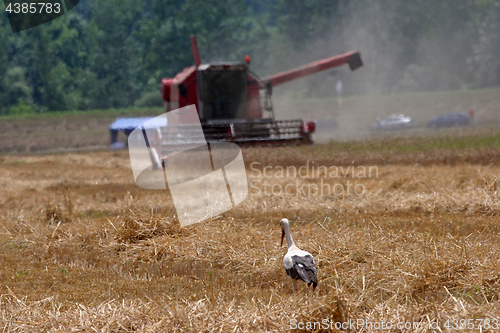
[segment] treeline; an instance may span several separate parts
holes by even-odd
[[[241,61],[247,53],[252,56],[252,70],[264,76],[318,59],[356,49],[361,51],[365,66],[356,73],[347,75],[344,69],[331,71],[335,79],[342,78],[347,94],[359,94],[402,91],[473,89],[500,85],[500,0],[415,0],[409,1],[387,0],[218,0],[211,1],[190,0],[82,0],[73,10],[59,19],[17,34],[12,33],[3,4],[0,19],[0,114],[73,110],[120,108],[135,105],[143,106],[160,105],[159,85],[161,77],[171,77],[193,62],[189,39],[190,34],[197,35],[202,61]],[[309,79],[307,92],[312,96],[328,95],[334,90],[331,86],[325,87],[325,80]]]

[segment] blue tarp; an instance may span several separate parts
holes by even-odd
[[[140,118],[117,118],[114,123],[112,123],[109,127],[110,130],[115,131],[127,130],[131,131],[147,122],[149,122],[145,125],[145,129],[155,129],[159,127],[166,127],[166,117],[161,117],[163,118],[156,119],[152,117],[142,117]],[[150,120],[155,119],[154,122]]]

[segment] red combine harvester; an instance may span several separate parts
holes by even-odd
[[[245,62],[217,63],[202,64],[200,58],[195,37],[191,35],[191,42],[195,65],[185,69],[173,78],[162,78],[162,96],[168,111],[194,104],[197,109],[206,141],[211,142],[232,142],[242,145],[280,145],[296,143],[301,144],[308,144],[312,143],[311,133],[315,131],[315,122],[306,122],[301,119],[291,120],[275,120],[271,98],[272,88],[283,83],[346,64],[353,70],[362,66],[362,61],[359,52],[355,51],[314,62],[298,68],[283,72],[261,79],[249,70],[250,56],[245,56]],[[175,131],[170,125],[162,130]],[[162,149],[164,154],[170,149],[164,145]],[[186,118],[183,123],[190,122]]]

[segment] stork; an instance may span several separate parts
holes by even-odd
[[[290,227],[288,219],[285,218],[280,221],[280,224],[282,229],[281,246],[283,245],[283,238],[286,237],[288,249],[288,251],[283,260],[284,266],[287,274],[292,280],[293,287],[297,292],[297,280],[300,279],[307,283],[308,287],[312,284],[314,292],[318,283],[317,276],[317,269],[315,265],[314,259],[310,253],[299,249],[294,243],[290,231]]]

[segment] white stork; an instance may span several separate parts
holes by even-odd
[[[317,276],[317,269],[315,265],[314,259],[311,254],[298,248],[294,243],[290,231],[290,227],[288,219],[285,218],[280,221],[280,224],[282,229],[281,246],[283,245],[283,238],[286,237],[288,247],[288,251],[283,260],[285,269],[287,274],[292,280],[293,287],[297,292],[297,284],[296,280],[300,279],[307,283],[308,287],[312,284],[314,292],[318,283]]]

